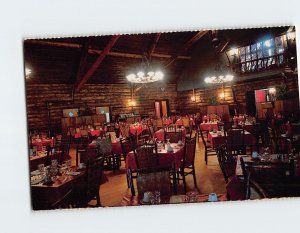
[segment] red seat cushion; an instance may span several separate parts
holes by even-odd
[[[234,176],[228,183],[226,186],[226,189],[229,196],[230,200],[245,200],[246,196],[246,186],[238,177]]]

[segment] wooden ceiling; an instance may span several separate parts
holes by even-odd
[[[212,46],[201,43],[201,38],[213,35],[207,31],[195,31],[189,32],[158,33],[112,36],[98,36],[71,38],[39,39],[24,40],[24,51],[25,67],[30,68],[32,72],[30,78],[26,79],[26,83],[62,83],[73,84],[78,92],[85,83],[111,84],[114,83],[127,83],[126,74],[137,67],[141,64],[142,58],[146,57],[151,60],[152,66],[160,69],[165,73],[164,82],[169,83],[175,83],[178,78],[191,58],[193,48],[201,46]],[[224,49],[235,42],[240,44],[245,43],[263,33],[273,32],[277,34],[282,32],[287,29],[286,28],[266,28],[246,30],[226,30],[218,31],[218,36],[223,43]]]

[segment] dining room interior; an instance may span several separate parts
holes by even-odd
[[[55,38],[24,39],[24,73],[26,100],[28,139],[28,171],[30,178],[31,202],[33,210],[129,206],[237,201],[293,197],[300,197],[300,121],[298,77],[295,26],[149,33]]]

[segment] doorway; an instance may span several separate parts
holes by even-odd
[[[169,115],[170,110],[169,109],[169,101],[167,100],[155,100],[155,114],[157,118],[166,117],[170,116]]]

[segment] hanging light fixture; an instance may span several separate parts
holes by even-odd
[[[212,84],[222,84],[226,82],[232,81],[234,77],[234,76],[227,71],[223,69],[221,69],[220,65],[217,65],[215,69],[215,74],[209,77],[207,77],[204,79],[205,83]]]
[[[140,66],[137,70],[138,71],[128,74],[126,77],[127,80],[132,83],[138,83],[143,84],[150,83],[158,81],[163,80],[164,75],[162,71],[153,69],[149,63],[149,62],[145,56],[144,62],[142,59],[142,62]]]

